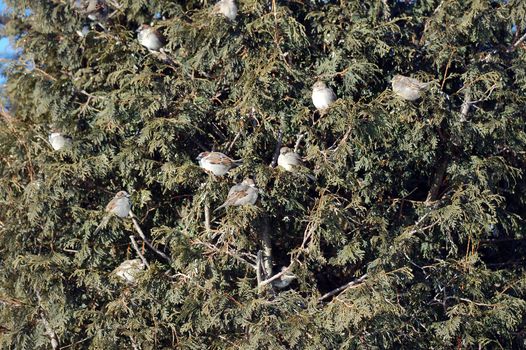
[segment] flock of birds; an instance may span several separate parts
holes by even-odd
[[[231,206],[255,205],[258,197],[258,190],[252,178],[246,178],[241,182],[231,187],[224,203],[214,211]],[[235,160],[220,152],[201,152],[197,158],[200,167],[209,173],[220,177],[226,175],[229,170],[241,164],[243,160]],[[396,74],[391,81],[392,90],[399,97],[408,101],[415,101],[420,99],[431,83],[424,83],[414,78]],[[108,219],[114,215],[121,218],[128,217],[131,213],[130,195],[125,191],[119,191],[105,208],[107,214],[105,218],[97,228],[95,234],[106,224]],[[138,30],[137,41],[152,53],[164,53],[163,49],[166,44],[165,37],[154,28],[144,23]],[[315,108],[321,113],[325,113],[337,98],[333,90],[320,80],[314,83],[312,87],[312,102]],[[109,7],[105,0],[87,0],[79,2],[82,11],[91,21],[101,21],[108,17]],[[278,166],[289,172],[295,173],[304,168],[302,157],[289,147],[282,147],[277,162]],[[141,259],[125,260],[119,267],[113,273],[129,283],[134,283],[137,273],[146,267]],[[57,151],[72,147],[72,138],[53,126],[48,139],[52,148]],[[214,5],[212,13],[221,15],[231,21],[236,19],[238,11],[235,0],[221,0]],[[288,285],[295,276],[291,274],[284,274],[280,280],[276,280],[275,286],[279,287],[280,283]],[[310,179],[314,180],[313,175],[306,174]]]

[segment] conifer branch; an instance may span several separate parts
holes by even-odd
[[[170,263],[171,259],[164,253],[159,250],[153,246],[153,244],[147,239],[139,225],[136,219],[136,217],[130,210],[130,216],[132,220],[134,226],[137,232],[141,238],[146,244],[149,248],[153,250],[155,253]]]
[[[362,283],[368,276],[368,274],[364,274],[364,275],[357,279],[348,283],[329,292],[325,294],[319,298],[318,299],[320,302],[329,298],[334,295],[339,293],[351,287]]]
[[[523,35],[513,44],[512,49],[516,48],[518,46],[525,40],[526,40],[526,33]]]
[[[131,242],[133,247],[137,254],[140,258],[145,266],[149,268],[149,264],[141,252],[133,235],[130,235],[129,238]]]

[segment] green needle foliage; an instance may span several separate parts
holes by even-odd
[[[524,0],[347,0],[237,0],[239,12],[235,22],[213,13],[211,0],[108,0],[109,16],[99,22],[90,21],[74,0],[8,0],[9,17],[3,33],[13,37],[21,51],[18,59],[7,67],[0,123],[0,349],[520,349],[526,347],[526,39],[526,6]],[[92,233],[105,216],[104,207],[120,189],[130,193],[133,212],[149,243],[170,258],[165,260],[140,237],[131,219],[113,216],[97,236]],[[212,213],[226,198],[229,188],[246,177],[253,177],[260,194],[255,206],[232,207]],[[208,175],[195,160],[199,153],[214,149],[244,162],[223,177]],[[410,103],[393,94],[390,80],[396,73],[432,83],[421,99]],[[272,165],[280,145],[296,148],[307,168],[294,174]],[[151,23],[167,40],[162,55],[139,45],[136,28]],[[316,112],[311,99],[312,84],[323,79],[339,98],[326,112]],[[125,260],[139,258],[139,252],[150,265],[128,284],[111,272]],[[298,277],[284,290],[262,282],[285,266]],[[71,147],[55,151],[47,140],[53,126],[72,138]],[[256,269],[260,250],[265,268]],[[134,235],[138,249],[129,240]]]

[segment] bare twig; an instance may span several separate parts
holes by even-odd
[[[37,291],[36,290],[36,295],[38,302],[40,310],[40,316],[43,323],[46,331],[46,335],[50,338],[51,346],[53,350],[58,350],[59,346],[58,338],[56,333],[51,326],[45,315],[42,300],[39,292]]]
[[[205,220],[204,223],[206,231],[209,232],[211,231],[210,218],[210,204],[208,198],[205,198],[204,211],[204,216]]]
[[[270,224],[269,220],[268,215],[265,214],[264,218],[262,220],[262,227],[260,233],[261,242],[263,250],[263,265],[265,273],[265,278],[272,275],[273,258],[272,255],[272,246],[270,236]]]
[[[366,279],[368,275],[364,273],[364,275],[357,279],[348,283],[329,292],[318,298],[318,301],[322,301],[351,287],[360,284]]]
[[[447,160],[442,160],[444,161],[441,161],[436,170],[435,175],[426,199],[426,203],[430,203],[436,200],[437,198],[445,176],[448,164]]]
[[[133,247],[137,254],[140,258],[146,267],[149,267],[149,264],[141,252],[133,235],[130,235],[129,237]]]
[[[464,99],[463,103],[461,107],[461,112],[460,121],[462,122],[466,122],[467,120],[467,116],[470,110],[472,103],[472,99],[470,89],[466,89],[464,96]]]
[[[263,286],[274,281],[278,279],[283,275],[291,270],[293,266],[293,261],[290,265],[285,268],[280,272],[267,279],[260,282],[259,285],[259,286]]]
[[[526,40],[526,33],[523,35],[513,44],[512,49],[516,48],[519,45],[525,40]]]
[[[277,141],[274,154],[273,157],[273,159],[270,165],[273,168],[277,166],[277,162],[282,144],[282,142],[283,132],[281,128],[278,133]]]
[[[300,133],[302,134],[298,134],[298,137],[294,147],[294,152],[297,153],[298,153],[300,144],[305,135],[304,133]]]
[[[158,255],[164,259],[168,262],[171,262],[171,259],[164,253],[159,250],[153,246],[151,242],[147,239],[139,225],[136,219],[136,217],[130,210],[129,214],[132,220],[134,226],[137,232],[142,239],[150,249],[151,249]]]

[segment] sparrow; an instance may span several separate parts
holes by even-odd
[[[304,168],[303,162],[299,154],[298,154],[288,147],[281,147],[278,159],[277,164],[289,172],[297,173],[299,169]],[[314,181],[316,179],[312,175],[306,174],[308,178]]]
[[[428,89],[430,82],[426,83],[423,83],[418,80],[414,78],[408,77],[401,75],[395,75],[391,80],[393,92],[400,97],[405,100],[411,101],[415,101],[419,99],[424,91]]]
[[[231,168],[238,166],[242,164],[242,160],[234,160],[224,154],[220,152],[201,152],[196,159],[199,163],[200,167],[208,171],[217,176],[222,176],[226,174]]]
[[[285,288],[290,285],[290,284],[293,280],[298,279],[296,275],[289,271],[287,271],[279,278],[271,282],[273,286],[279,289],[281,289]],[[280,271],[284,271],[287,267],[283,267]]]
[[[221,0],[215,4],[212,12],[215,14],[221,14],[227,18],[231,21],[233,21],[236,19],[238,10],[236,4],[233,0]]]
[[[228,194],[226,201],[220,206],[213,211],[215,212],[225,207],[232,206],[254,205],[257,200],[258,196],[258,191],[253,180],[249,178],[245,178],[242,182],[231,187]]]
[[[139,273],[144,270],[145,266],[141,259],[132,259],[130,260],[126,260],[122,262],[119,266],[112,271],[112,275],[113,274],[121,278],[125,282],[129,284],[134,284]]]
[[[69,136],[65,135],[60,132],[56,130],[53,130],[49,135],[48,139],[53,149],[57,151],[60,150],[71,147],[72,143],[72,138]]]
[[[322,81],[318,81],[313,85],[312,92],[312,100],[314,105],[319,111],[323,111],[327,109],[336,99],[336,95],[331,88],[326,86],[326,84]]]
[[[108,15],[109,11],[109,7],[104,0],[86,0],[83,4],[83,11],[91,21],[102,21],[106,19]]]
[[[107,223],[113,214],[114,215],[123,218],[129,215],[131,211],[131,207],[129,199],[130,195],[125,191],[119,191],[114,197],[107,205],[105,209],[107,215],[103,219],[99,225],[94,232],[94,234],[98,233]]]
[[[156,29],[146,24],[144,24],[137,29],[138,34],[137,38],[138,38],[139,43],[151,51],[158,51],[165,46],[165,39],[163,35],[159,33]]]

